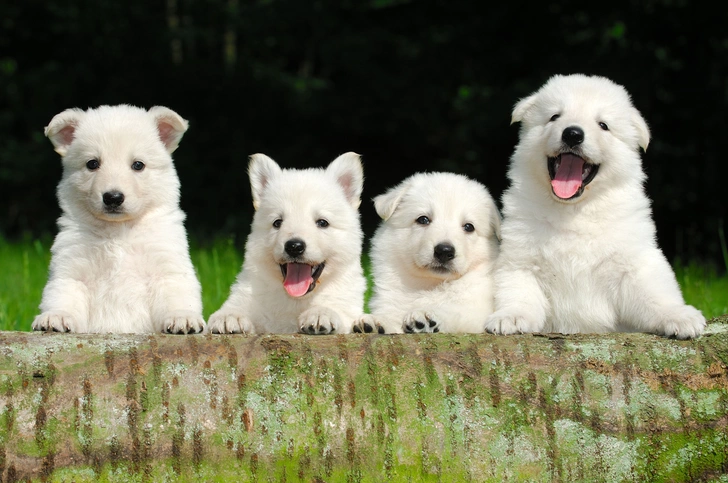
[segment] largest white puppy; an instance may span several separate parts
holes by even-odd
[[[288,333],[301,332],[311,334],[350,333],[355,319],[362,313],[366,284],[361,263],[362,232],[358,210],[363,184],[363,171],[359,155],[347,152],[331,162],[327,168],[281,169],[277,163],[263,154],[252,155],[248,168],[255,211],[250,234],[247,240],[243,266],[226,302],[209,319],[209,331],[216,333]]]
[[[405,332],[482,332],[482,318],[493,311],[492,269],[498,252],[498,237],[500,233],[500,214],[487,189],[476,181],[454,173],[417,173],[374,199],[376,210],[382,220],[372,239],[371,258],[375,284],[370,306],[371,315],[364,315],[354,328],[358,332],[400,333]]]
[[[174,333],[200,332],[205,328],[202,313],[201,288],[189,256],[183,213],[179,207],[179,182],[171,157],[188,126],[187,122],[172,110],[157,106],[147,110],[127,105],[118,105],[86,110],[69,109],[55,116],[44,131],[62,157],[63,175],[56,191],[63,214],[58,221],[60,230],[53,243],[49,279],[45,287],[40,308],[42,312],[31,325],[34,330],[85,332],[147,333],[164,331]]]
[[[503,195],[502,247],[496,275],[496,312],[486,320],[486,331],[504,334],[520,332],[586,332],[641,331],[683,338],[697,337],[703,332],[706,321],[698,310],[685,304],[671,267],[656,243],[655,227],[651,217],[650,203],[643,190],[644,176],[638,148],[646,149],[650,136],[648,127],[624,88],[603,77],[578,75],[562,76],[553,76],[538,92],[516,103],[511,122],[521,122],[520,141],[513,154],[508,174],[511,185]]]

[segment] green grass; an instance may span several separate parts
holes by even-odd
[[[37,314],[43,288],[47,279],[51,240],[45,239],[10,242],[0,237],[0,330],[30,330],[30,325]],[[191,257],[203,288],[203,314],[205,318],[220,307],[228,296],[230,287],[242,266],[242,245],[231,238],[219,240],[209,245],[191,244]],[[693,263],[684,264],[678,263],[674,268],[687,303],[699,308],[708,319],[728,313],[728,275],[719,273],[713,268]],[[365,273],[369,274],[368,258],[363,258]],[[365,298],[367,301],[371,291],[371,278]]]

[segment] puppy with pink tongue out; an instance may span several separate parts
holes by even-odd
[[[313,334],[350,333],[356,318],[362,315],[366,282],[361,264],[361,255],[363,234],[358,211],[363,184],[363,170],[359,155],[351,152],[339,156],[325,168],[283,169],[272,159],[262,154],[251,155],[248,171],[250,177],[255,213],[246,246],[244,264],[226,302],[207,321],[211,333],[302,333]]]
[[[512,156],[508,174],[511,185],[503,195],[502,243],[495,273],[495,312],[485,320],[484,330],[500,334],[539,332],[587,332],[640,331],[684,339],[699,337],[707,324],[701,312],[685,303],[671,266],[656,243],[656,234],[649,201],[644,190],[645,175],[641,165],[640,148],[646,149],[650,139],[648,126],[623,87],[604,77],[577,75],[554,76],[536,92],[516,103],[511,122],[521,122],[519,142]]]

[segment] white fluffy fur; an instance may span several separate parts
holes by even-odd
[[[603,77],[578,75],[553,76],[539,91],[517,103],[513,112],[513,122],[521,122],[520,139],[512,157],[508,174],[511,184],[503,196],[502,246],[496,273],[495,313],[488,318],[485,327],[487,331],[504,334],[523,332],[587,332],[640,331],[684,338],[697,337],[704,331],[705,319],[698,310],[685,304],[671,267],[658,246],[649,201],[643,190],[644,175],[638,148],[646,148],[649,141],[649,129],[624,88]],[[584,140],[579,149],[583,157],[600,166],[596,176],[579,197],[562,201],[552,193],[546,158],[563,152],[562,131],[573,125],[584,130]]]
[[[498,237],[500,233],[500,215],[492,198],[483,185],[464,176],[451,173],[417,173],[374,199],[376,210],[382,220],[371,241],[370,254],[375,285],[370,304],[370,315],[363,316],[358,322],[355,330],[359,332],[375,331],[389,333],[416,332],[483,332],[483,318],[493,312],[492,268],[498,252]],[[439,243],[454,247],[454,258],[444,264],[435,257],[435,248]],[[468,224],[472,225],[475,231],[467,232],[464,228]],[[417,221],[424,216],[429,220],[426,225]]]
[[[264,154],[251,155],[249,171],[255,213],[246,246],[244,263],[227,300],[219,310],[210,316],[208,328],[213,333],[289,333],[302,332],[311,334],[350,333],[355,319],[362,313],[366,283],[361,265],[362,233],[358,211],[363,182],[363,172],[359,155],[347,152],[331,162],[327,168],[284,169]],[[315,266],[325,261],[325,267],[313,290],[299,298],[289,295],[284,288],[280,265],[292,260],[285,250],[285,242],[297,238],[306,242],[306,249],[298,260]],[[323,219],[330,225],[320,228],[316,222]],[[279,228],[273,226],[275,220],[282,220]]]
[[[53,244],[49,279],[43,293],[40,313],[32,324],[33,330],[46,330],[97,333],[145,333],[167,331],[173,333],[201,332],[203,328],[201,288],[189,256],[183,213],[179,207],[179,182],[171,156],[189,124],[177,114],[166,107],[153,107],[148,111],[127,104],[86,110],[69,109],[55,116],[44,131],[62,157],[63,175],[56,191],[63,214],[58,221],[60,230]],[[122,192],[125,198],[118,210],[111,212],[103,201],[104,192]],[[98,160],[98,169],[88,170],[87,161]],[[144,169],[136,171],[131,166],[136,161],[144,162]]]

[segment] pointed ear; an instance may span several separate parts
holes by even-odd
[[[514,108],[512,113],[511,124],[522,121],[525,115],[535,103],[537,99],[537,93],[530,96],[525,98],[524,98],[517,102]]]
[[[638,144],[645,152],[647,148],[650,141],[650,131],[648,126],[646,122],[640,113],[636,108],[632,108],[631,121],[637,132],[638,136]]]
[[[175,112],[163,106],[154,106],[147,111],[153,116],[157,127],[160,138],[165,146],[168,153],[170,154],[176,150],[183,135],[188,128],[189,123]]]
[[[72,108],[64,111],[54,116],[49,125],[45,127],[44,132],[46,137],[48,137],[54,146],[56,152],[63,157],[66,153],[75,136],[75,131],[79,124],[86,114],[83,110],[76,108]]]
[[[260,204],[261,199],[265,191],[271,180],[282,173],[282,170],[278,164],[269,157],[263,154],[258,153],[250,156],[248,170],[248,174],[250,179],[254,210],[257,210]]]
[[[349,152],[339,156],[333,161],[329,165],[326,169],[326,172],[331,174],[342,188],[350,204],[357,210],[360,205],[364,179],[361,159],[359,154],[353,152]]]
[[[390,189],[383,194],[376,196],[374,199],[375,210],[382,220],[386,221],[393,215],[400,201],[410,187],[412,181],[408,179],[402,182],[398,185]]]

